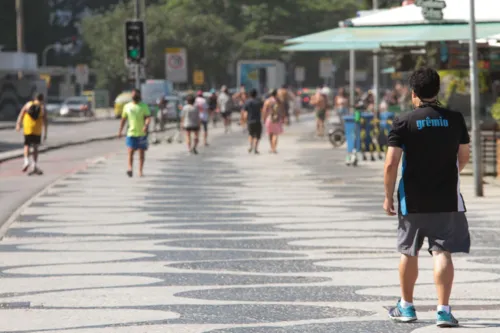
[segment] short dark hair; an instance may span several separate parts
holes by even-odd
[[[195,100],[195,97],[192,95],[188,95],[186,99],[187,103],[191,105],[193,105]]]
[[[276,97],[277,95],[277,89],[273,89],[271,92],[271,96]]]
[[[258,94],[256,89],[254,88],[255,89],[251,89],[250,94],[250,95],[252,98],[256,98]]]
[[[35,95],[35,99],[40,102],[43,102],[44,100],[44,94],[42,93],[38,93]]]
[[[409,79],[409,84],[415,95],[421,99],[428,99],[436,97],[439,93],[440,89],[440,79],[439,75],[435,69],[423,67],[414,71],[411,75]]]

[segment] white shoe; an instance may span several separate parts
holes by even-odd
[[[29,162],[25,162],[23,165],[22,172],[27,172],[28,168],[29,168],[30,164]]]

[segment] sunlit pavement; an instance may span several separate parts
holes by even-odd
[[[31,204],[10,228],[0,245],[1,282],[0,287],[0,332],[94,332],[181,333],[216,332],[234,333],[419,332],[434,332],[435,304],[431,257],[423,253],[416,303],[420,322],[399,326],[388,321],[385,307],[395,304],[399,294],[395,240],[396,219],[385,217],[381,210],[383,191],[381,162],[365,162],[355,169],[344,166],[344,151],[332,149],[327,141],[313,138],[314,125],[309,115],[304,122],[292,125],[280,139],[279,155],[269,155],[267,138],[263,139],[260,156],[248,153],[246,136],[235,125],[231,134],[223,135],[218,128],[209,148],[201,148],[198,156],[188,155],[184,144],[158,145],[149,150],[145,178],[127,178],[125,174],[125,155],[120,153],[58,182]],[[453,307],[455,315],[465,327],[461,332],[497,332],[500,328],[500,251],[499,246],[500,188],[487,186],[484,199],[472,198],[472,181],[464,179],[463,192],[469,212],[473,245],[472,255],[456,257],[456,282],[453,292]]]

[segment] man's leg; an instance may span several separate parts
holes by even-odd
[[[134,151],[135,151],[133,148],[129,147],[128,150],[128,164],[127,175],[130,177],[132,177],[133,173],[133,165]]]
[[[199,130],[195,130],[194,133],[194,140],[193,151],[196,155],[198,152],[197,153],[197,148],[199,141]]]
[[[254,150],[255,154],[259,154],[258,145],[259,145],[259,141],[260,141],[259,137],[255,137],[254,140]]]
[[[408,303],[413,303],[413,297],[414,289],[418,276],[418,256],[409,256],[402,254],[399,267],[400,287],[401,285],[402,301]]]
[[[42,171],[38,166],[39,146],[38,144],[34,144],[33,147],[33,172],[38,175],[42,175],[43,173]]]
[[[451,254],[449,252],[439,251],[433,251],[434,265],[434,279],[437,291],[438,301],[439,306],[444,306],[448,313],[449,311],[449,301],[451,293],[454,277],[454,267]]]
[[[191,131],[187,130],[189,131],[186,131],[186,141],[188,149],[188,151],[191,151],[192,150],[191,143]]]
[[[24,148],[24,162],[23,166],[22,171],[25,172],[28,170],[30,163],[29,159],[30,157],[30,147],[29,145],[25,143]]]
[[[145,160],[145,150],[143,149],[139,149],[139,177],[143,177],[143,171]]]
[[[208,122],[204,122],[203,124],[204,134],[204,145],[207,146],[208,146]]]
[[[250,145],[248,151],[250,154],[253,151],[254,147],[254,139],[250,134],[249,137],[249,143]]]

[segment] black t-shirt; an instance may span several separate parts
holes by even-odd
[[[217,107],[217,96],[214,94],[213,94],[209,97],[208,102],[208,106],[210,110],[215,110]]]
[[[466,211],[464,202],[459,190],[458,150],[460,144],[468,144],[470,139],[464,118],[461,113],[442,108],[434,105],[429,105],[401,115],[395,119],[388,138],[389,146],[403,148],[402,175],[398,189],[399,214],[405,215],[412,213],[425,213]]]
[[[261,122],[261,112],[263,105],[262,101],[259,100],[254,98],[250,98],[252,99],[247,100],[244,106],[244,110],[248,112],[248,116],[247,121],[248,124],[259,123]]]

